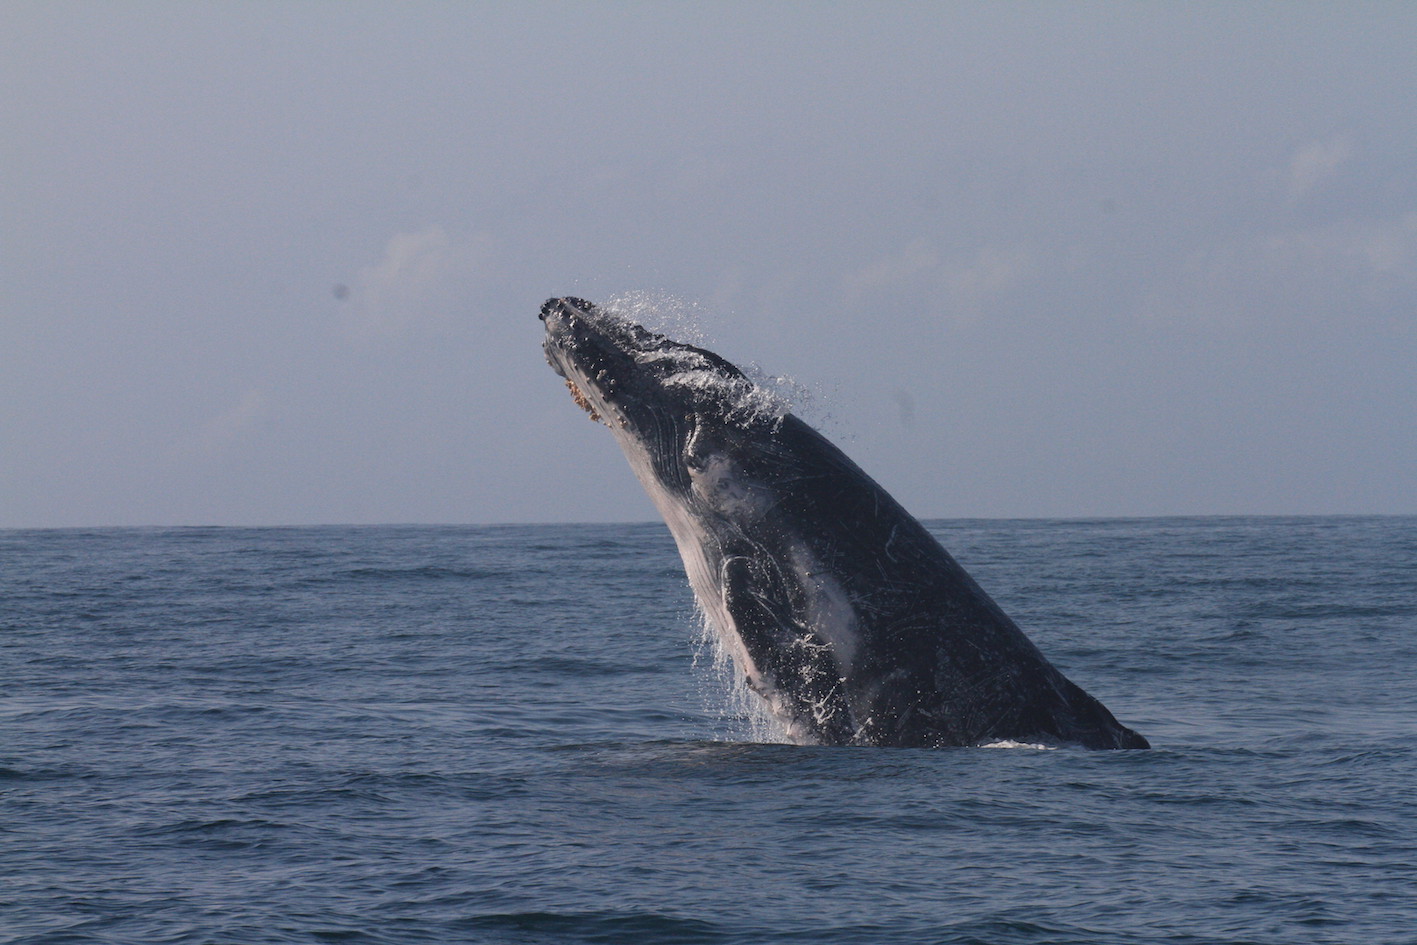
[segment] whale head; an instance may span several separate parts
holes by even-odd
[[[786,408],[782,401],[717,354],[649,330],[614,313],[572,296],[547,300],[539,314],[547,329],[543,346],[549,365],[565,379],[574,400],[594,418],[611,429],[643,484],[664,513],[663,498],[694,506],[695,513],[708,513],[739,485],[724,484],[723,457],[745,455],[743,449],[784,419]]]

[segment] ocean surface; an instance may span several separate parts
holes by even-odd
[[[116,529],[0,531],[0,943],[990,943],[1417,943],[1417,517],[934,522],[933,531],[1059,667],[1154,744],[1154,751],[814,748],[781,744],[707,644],[673,545],[663,525]]]

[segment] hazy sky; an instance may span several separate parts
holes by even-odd
[[[537,308],[548,295],[639,296],[645,309],[687,319],[716,351],[804,389],[803,412],[919,516],[1068,516],[1239,513],[1417,513],[1417,3],[1296,3],[6,3],[0,21],[0,526],[642,520],[656,517],[607,433],[577,409],[543,360]]]

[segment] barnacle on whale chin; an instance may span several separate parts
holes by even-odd
[[[597,422],[601,421],[601,417],[599,416],[583,393],[575,383],[568,378],[565,383],[570,392],[574,402],[589,414],[591,420]]]

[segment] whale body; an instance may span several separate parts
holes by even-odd
[[[923,526],[842,452],[729,362],[708,350],[671,340],[579,298],[551,298],[541,307],[547,361],[566,381],[576,402],[609,427],[676,540],[694,595],[752,691],[762,698],[793,740],[803,744],[923,747],[971,746],[1003,741],[1077,745],[1097,749],[1141,749],[1150,745],[1056,668]]]

